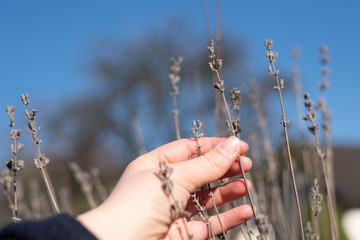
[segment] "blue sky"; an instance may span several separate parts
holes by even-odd
[[[47,1],[43,0],[31,1],[0,1],[0,110],[7,105],[15,105],[18,109],[17,116],[22,116],[22,108],[19,95],[28,91],[38,108],[56,107],[62,100],[84,92],[89,87],[86,79],[89,75],[85,66],[89,57],[89,50],[95,41],[102,38],[127,39],[135,38],[152,29],[157,29],[173,18],[186,16],[187,21],[198,31],[206,35],[203,10],[203,2],[199,0],[175,1],[168,0],[156,1],[97,1],[93,0],[61,1]],[[329,77],[331,85],[327,93],[329,106],[332,110],[332,137],[335,144],[360,146],[360,132],[357,120],[360,116],[357,98],[360,86],[359,76],[360,28],[359,1],[264,1],[221,1],[221,14],[223,31],[241,36],[245,41],[250,56],[247,62],[256,71],[266,71],[267,65],[263,40],[271,37],[274,41],[274,50],[280,52],[277,65],[282,69],[290,69],[292,64],[290,53],[294,45],[301,48],[300,65],[304,87],[315,98],[319,96],[315,86],[320,80],[319,54],[318,47],[325,43],[329,48],[331,73]],[[1,156],[8,143],[8,119],[4,110],[0,115],[0,128]],[[215,13],[216,0],[207,1],[212,30],[215,29]],[[18,123],[23,119],[18,117]]]

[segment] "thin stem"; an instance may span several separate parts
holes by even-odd
[[[289,165],[294,193],[297,207],[300,226],[301,232],[302,240],[305,240],[304,230],[300,205],[298,194],[293,166],[291,153],[288,135],[287,127],[288,123],[286,119],[283,102],[281,89],[283,88],[283,83],[280,84],[280,81],[278,77],[278,72],[275,67],[274,62],[277,56],[278,55],[272,52],[271,51],[272,40],[270,40],[270,45],[265,46],[268,50],[268,55],[269,55],[268,59],[271,65],[269,66],[269,70],[275,78],[277,84],[278,85],[274,87],[278,92],[279,99],[280,101],[282,122],[282,126],[283,126],[286,145],[287,155]],[[267,40],[265,43],[265,45],[267,41],[269,43]]]
[[[241,157],[239,153],[238,158],[240,165],[241,172],[243,176],[245,184],[246,189],[248,194],[249,199],[255,218],[257,218],[257,213],[256,213],[253,201],[251,194],[249,190],[250,189],[248,185],[246,175],[241,161]],[[231,131],[232,136],[236,136],[235,131],[232,124],[232,120],[227,102],[224,92],[223,90],[221,93],[222,99],[223,97],[224,106],[225,106],[230,128],[230,133]],[[218,71],[216,71],[217,77],[219,82],[221,79]]]
[[[50,199],[51,204],[55,213],[60,213],[60,210],[54,193],[53,190],[51,182],[47,173],[47,171],[45,167],[44,167],[40,169],[42,170],[41,171],[46,188]]]
[[[334,208],[332,199],[331,195],[331,191],[329,187],[329,182],[327,174],[328,173],[326,169],[325,154],[324,155],[321,151],[319,142],[316,134],[314,134],[315,141],[316,147],[318,150],[316,151],[319,158],[320,158],[323,172],[324,176],[326,190],[327,192],[326,196],[327,200],[329,213],[330,217],[331,226],[332,226],[331,230],[333,238],[334,238],[337,240],[338,240],[338,237],[336,229],[337,229],[336,221],[334,211],[335,211]]]
[[[92,168],[90,172],[92,177],[92,178],[95,188],[99,194],[102,201],[105,201],[108,195],[105,187],[102,183],[99,176],[99,169],[95,168]]]
[[[181,138],[180,133],[180,129],[178,115],[179,113],[177,105],[176,97],[179,93],[178,87],[177,84],[180,80],[180,78],[179,73],[181,69],[180,64],[182,63],[183,59],[182,57],[179,57],[178,60],[171,58],[170,60],[173,64],[174,65],[170,66],[170,71],[169,78],[171,82],[172,86],[172,90],[170,93],[171,97],[172,95],[173,103],[173,109],[174,119],[176,131],[176,136],[178,140]]]
[[[199,134],[199,131],[202,126],[202,124],[200,120],[195,121],[194,119],[193,123],[193,127],[191,130],[196,140],[196,147],[197,147],[199,151],[199,155],[202,156],[202,146],[200,143],[200,138],[203,134],[204,133]],[[226,238],[224,239],[228,239],[225,229],[223,227],[222,223],[220,219],[219,213],[214,199],[210,184],[207,184],[207,185],[209,192],[209,196],[211,199],[213,203],[213,206],[215,210],[217,218],[219,222],[220,226],[222,230],[223,236]],[[203,209],[206,215],[208,215],[206,207],[206,205],[204,193],[205,187],[203,187],[201,188],[203,200]],[[211,229],[211,225],[207,223],[209,229],[210,227]]]
[[[14,209],[14,205],[13,200],[11,196],[11,183],[13,180],[14,179],[10,176],[10,172],[6,169],[2,171],[0,175],[0,183],[3,184],[3,193],[4,193],[6,197],[8,202],[8,206],[12,213],[12,217],[14,218],[15,214]]]
[[[213,193],[210,191],[209,195],[211,198],[216,214],[218,220],[223,233],[223,236],[226,238],[224,239],[228,239],[228,238],[222,223],[220,219],[219,213],[215,202],[213,197]]]
[[[232,136],[236,136],[236,135],[232,122],[232,120],[227,102],[224,92],[224,82],[220,77],[219,71],[222,67],[222,59],[217,59],[215,54],[214,47],[214,43],[212,39],[208,48],[210,52],[209,58],[210,58],[209,66],[212,71],[216,73],[217,78],[218,82],[216,82],[213,86],[217,89],[218,89],[222,96],[223,100],[225,106],[228,119],[228,127]],[[252,209],[254,215],[256,219],[258,218],[254,205],[252,197],[250,192],[245,173],[241,160],[241,157],[239,153],[238,158],[242,175],[244,179],[246,189]],[[257,224],[259,231],[261,237],[261,230],[259,225]]]
[[[181,139],[179,123],[179,117],[178,119],[179,112],[177,108],[177,104],[176,95],[175,95],[172,96],[173,102],[174,109],[173,107],[174,121],[176,130],[176,134],[177,140]]]
[[[13,181],[14,197],[14,217],[15,218],[12,220],[16,222],[19,218],[18,217],[18,204],[17,187],[17,170],[18,172],[17,165],[18,167],[17,158],[17,146],[16,137],[14,140],[14,146],[15,150],[14,155],[14,177]],[[13,126],[12,129],[14,130]]]
[[[310,132],[314,137],[315,143],[315,151],[320,160],[320,162],[325,181],[325,185],[327,193],[326,195],[327,197],[328,208],[330,217],[331,231],[332,235],[332,239],[338,239],[337,227],[336,222],[334,205],[333,204],[332,197],[329,180],[328,177],[328,172],[326,168],[326,154],[322,152],[321,148],[320,143],[317,136],[317,130],[319,129],[319,125],[315,124],[315,120],[316,114],[312,111],[313,103],[309,98],[310,97],[308,93],[303,94],[306,101],[305,100],[305,105],[307,108],[309,112],[308,113],[304,118],[304,120],[306,120],[310,122],[310,126],[308,128]]]
[[[250,85],[252,89],[252,94],[251,99],[252,105],[255,110],[257,117],[258,126],[260,129],[263,140],[262,146],[268,166],[268,171],[266,180],[271,192],[270,197],[271,204],[269,204],[270,208],[276,213],[276,217],[270,212],[270,216],[273,220],[278,221],[281,228],[280,233],[284,239],[290,239],[289,235],[290,235],[287,227],[283,200],[281,196],[279,184],[276,180],[277,172],[275,160],[268,131],[268,129],[263,111],[263,110],[259,101],[259,95],[258,88],[254,80],[250,80]]]
[[[189,240],[192,239],[192,236],[189,231],[186,223],[185,217],[181,217],[182,222],[184,226],[186,234],[187,234]],[[177,212],[178,212],[179,214],[181,209],[178,203],[178,201],[176,201],[172,193],[170,193],[170,197],[175,207]]]

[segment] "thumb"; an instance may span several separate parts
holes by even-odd
[[[236,160],[240,153],[240,148],[242,147],[249,148],[245,142],[242,142],[237,138],[233,136],[228,138],[220,143],[215,147],[204,155],[190,160],[174,164],[173,167],[174,167],[173,180],[180,183],[190,192],[209,183],[217,180],[223,176],[229,169],[234,161]]]

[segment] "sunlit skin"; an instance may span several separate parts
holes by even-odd
[[[226,177],[238,175],[241,170],[236,156],[244,154],[248,149],[248,145],[234,137],[228,138],[201,138],[203,156],[191,159],[193,155],[198,153],[194,139],[182,139],[167,144],[139,157],[129,164],[109,197],[98,207],[78,216],[78,220],[100,239],[187,239],[186,231],[180,218],[172,221],[170,209],[171,202],[161,186],[161,181],[156,175],[159,170],[159,162],[166,161],[174,170],[171,176],[174,185],[172,194],[177,201],[187,203],[186,210],[195,215],[197,211],[190,197],[190,193],[207,184]],[[213,190],[216,206],[220,205],[245,195],[246,189],[243,180],[235,180]],[[219,214],[225,231],[239,225],[253,216],[252,208],[248,205],[243,205]],[[208,238],[208,230],[206,224],[200,220],[186,222],[187,227],[194,240]],[[210,220],[213,231],[215,235],[222,232],[216,216],[211,216]],[[245,170],[248,171],[253,164],[249,158],[242,156],[241,160]],[[206,191],[205,194],[206,207],[210,209],[214,206]],[[202,203],[202,196],[200,192],[197,196]]]

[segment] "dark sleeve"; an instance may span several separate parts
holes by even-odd
[[[35,221],[24,221],[20,223],[10,224],[0,230],[0,240],[14,240],[18,239],[25,240],[96,240],[95,236],[90,233],[83,225],[74,218],[68,215],[64,214],[60,214],[43,220]]]

